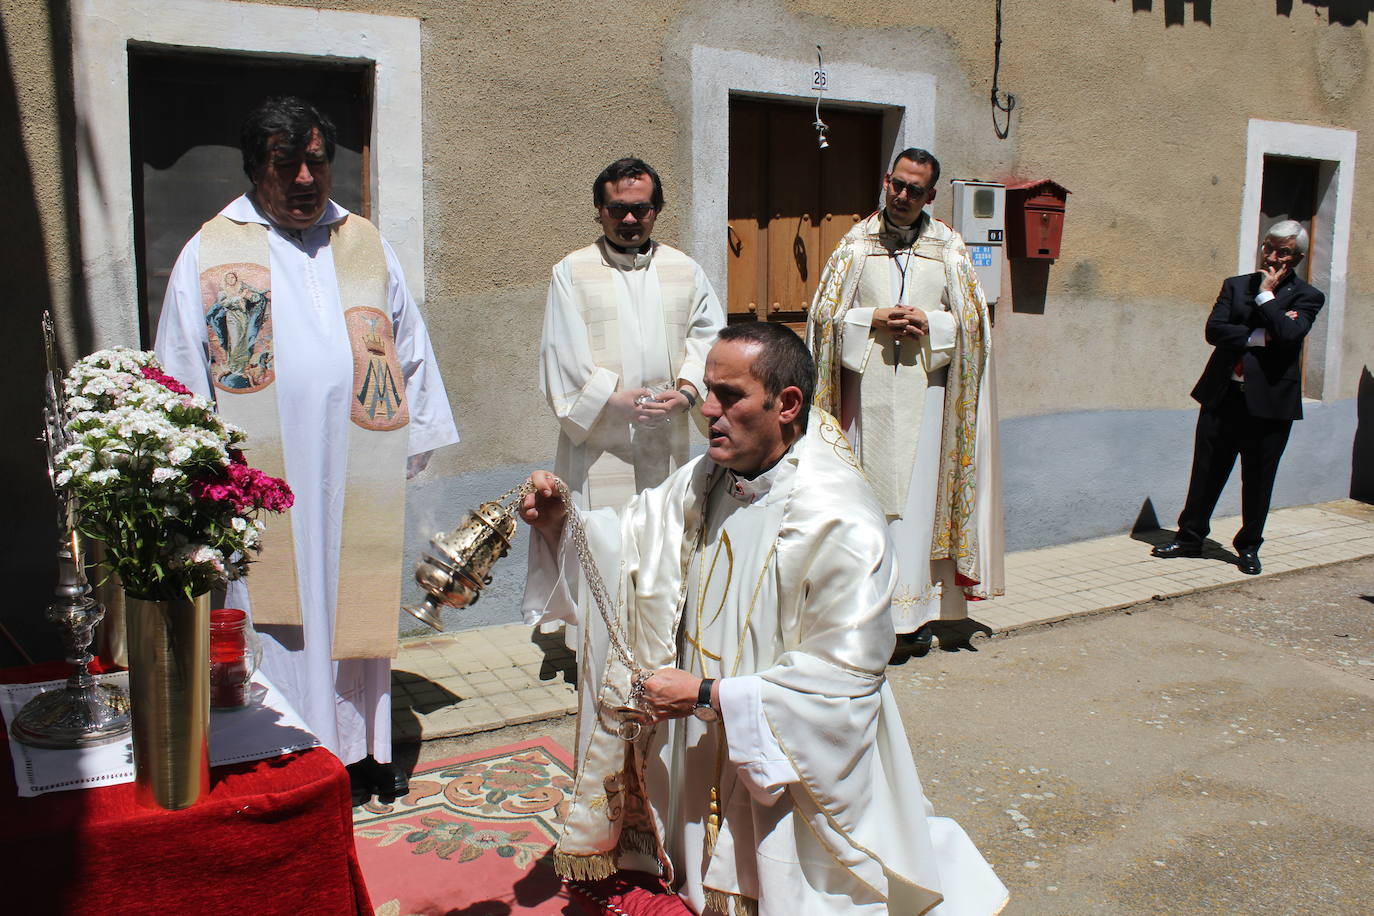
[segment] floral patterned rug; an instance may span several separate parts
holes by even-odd
[[[411,774],[409,795],[390,804],[374,800],[354,811],[354,829],[359,859],[377,916],[506,916],[510,914],[579,914],[544,855],[552,846],[573,783],[570,755],[550,739],[541,738],[430,764]]]

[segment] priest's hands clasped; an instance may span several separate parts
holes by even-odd
[[[891,308],[875,308],[872,324],[874,328],[885,329],[899,337],[918,338],[927,334],[930,329],[926,313],[921,309],[908,306],[899,306]]]
[[[690,406],[687,398],[679,390],[670,390],[655,394],[647,391],[636,400],[637,411],[634,417],[636,425],[646,428],[656,428],[671,421],[677,414],[686,412]]]
[[[693,406],[684,391],[671,389],[656,393],[650,389],[641,387],[614,392],[608,399],[605,409],[612,418],[624,422],[630,422],[642,428],[655,428],[670,422],[678,413],[685,413]]]

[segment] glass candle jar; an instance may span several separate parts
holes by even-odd
[[[233,608],[213,609],[210,614],[210,706],[217,709],[235,709],[247,706],[251,697],[250,685],[261,658],[261,646],[244,610]]]

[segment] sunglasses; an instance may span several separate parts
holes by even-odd
[[[910,183],[905,182],[897,178],[889,177],[887,181],[890,188],[894,195],[900,197],[904,192],[910,200],[923,197],[928,193],[927,189],[918,184]]]
[[[605,204],[604,208],[610,217],[618,220],[622,219],[628,214],[633,214],[636,219],[643,219],[656,209],[651,203],[640,203],[631,204]]]

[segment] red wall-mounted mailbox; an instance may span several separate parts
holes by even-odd
[[[1057,259],[1060,255],[1066,201],[1069,191],[1049,178],[1029,182],[1007,185],[1006,202],[1007,256],[1013,258]]]

